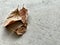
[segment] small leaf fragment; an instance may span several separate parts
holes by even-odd
[[[23,7],[22,9],[18,10],[18,7],[15,11],[11,12],[10,16],[7,18],[7,19],[4,24],[5,27],[14,32],[18,35],[22,35],[26,32],[27,24],[28,12],[28,10]]]

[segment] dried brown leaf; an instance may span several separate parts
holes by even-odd
[[[4,25],[5,27],[14,32],[18,35],[22,35],[26,32],[27,24],[27,18],[28,14],[27,9],[26,10],[23,6],[22,10],[21,8],[19,12],[18,8],[10,14],[10,15],[7,19]]]

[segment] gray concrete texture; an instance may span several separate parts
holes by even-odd
[[[0,0],[0,45],[60,45],[60,0]],[[11,12],[11,10],[15,9],[19,4],[19,9],[21,9],[24,3],[24,6],[28,9],[29,13],[28,24],[27,32],[21,37],[19,37],[12,35],[7,31],[6,30],[3,25],[4,22],[8,16],[9,12]]]

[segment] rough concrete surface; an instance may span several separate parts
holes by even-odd
[[[0,0],[0,45],[60,45],[60,0]],[[7,31],[6,30],[3,25],[4,22],[8,16],[9,12],[14,9],[19,5],[19,8],[20,10],[23,5],[24,3],[24,5],[29,11],[29,15],[28,22],[29,24],[28,25],[27,32],[21,37],[16,36],[13,34],[14,35],[11,34]]]

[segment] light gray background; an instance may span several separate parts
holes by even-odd
[[[60,45],[60,0],[0,0],[0,45]],[[29,22],[28,26],[27,31],[22,37],[18,37],[14,35],[12,35],[8,32],[6,30],[3,25],[4,22],[8,16],[9,12],[14,9],[19,5],[19,7],[20,9],[23,5],[24,3],[25,7],[29,10],[29,17],[28,21],[29,19],[28,24]]]

